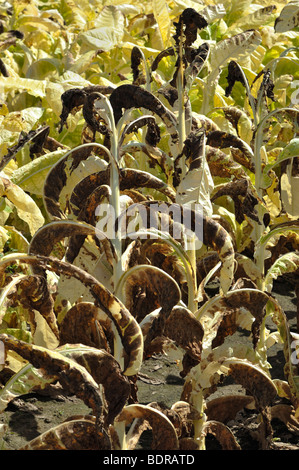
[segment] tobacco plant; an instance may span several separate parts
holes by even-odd
[[[1,249],[0,339],[5,348],[5,363],[2,367],[0,398],[1,412],[15,397],[31,392],[76,394],[92,411],[89,416],[74,416],[25,445],[23,449],[134,449],[144,429],[153,429],[152,449],[177,450],[205,450],[207,434],[212,433],[224,449],[242,449],[228,424],[242,408],[255,409],[259,419],[257,438],[261,449],[276,449],[271,422],[277,416],[294,432],[298,431],[299,409],[298,367],[294,347],[299,334],[291,331],[286,316],[272,292],[274,279],[298,271],[298,201],[296,191],[298,176],[298,104],[291,89],[298,76],[298,2],[259,5],[251,2],[225,2],[206,6],[197,2],[155,0],[144,5],[73,2],[68,0],[51,10],[39,2],[12,2],[3,9],[1,80],[6,101],[2,103],[1,166]],[[138,403],[138,379],[144,361],[158,353],[176,359],[184,384],[181,397],[170,409],[159,403]],[[272,377],[267,350],[278,340],[284,345],[285,381]],[[243,386],[248,394],[216,398],[210,397],[227,375]],[[241,328],[250,332],[250,344],[239,344],[233,335]],[[267,327],[271,319],[278,329],[271,334]],[[209,294],[211,285],[217,285],[215,295]]]

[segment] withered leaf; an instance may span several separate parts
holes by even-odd
[[[217,252],[222,263],[220,274],[220,280],[221,286],[224,292],[227,292],[232,282],[234,269],[234,249],[232,240],[227,232],[217,221],[210,217],[205,216],[185,206],[174,203],[163,202],[163,206],[159,206],[156,201],[148,201],[141,204],[156,211],[158,214],[166,208],[166,214],[171,217],[172,210],[176,217],[180,215],[180,219],[182,226],[186,220],[187,222],[187,228],[195,233],[203,243],[205,245],[210,247]]]
[[[119,176],[120,192],[129,189],[151,188],[159,191],[164,194],[172,200],[175,200],[175,192],[171,187],[160,179],[144,171],[135,169],[126,168],[120,169]],[[75,187],[72,193],[70,201],[73,212],[77,215],[83,203],[96,188],[102,185],[109,185],[110,181],[110,168],[97,173],[95,173],[81,180]]]
[[[107,410],[105,418],[105,425],[111,424],[124,407],[127,401],[131,391],[129,380],[122,372],[120,366],[113,356],[106,351],[95,348],[88,348],[84,349],[75,347],[75,345],[69,345],[71,349],[69,354],[67,356],[74,360],[80,365],[84,367],[93,378],[97,384],[102,384],[104,391],[104,398]]]
[[[174,56],[175,52],[174,48],[172,47],[170,47],[160,52],[156,57],[151,66],[151,70],[154,71],[158,68],[160,62],[164,57],[173,56]]]
[[[247,178],[247,175],[245,171],[239,163],[235,162],[233,158],[220,150],[210,146],[206,146],[206,157],[209,167],[212,176],[218,176],[222,178],[232,178],[230,177],[239,178]]]
[[[179,346],[185,350],[191,357],[197,361],[200,361],[202,349],[202,340],[204,335],[204,331],[201,323],[197,321],[194,315],[185,308],[177,306],[173,308],[167,320],[164,335],[173,340]]]
[[[67,118],[69,114],[77,111],[83,107],[89,94],[94,93],[100,93],[105,95],[109,95],[113,92],[113,88],[104,86],[96,85],[80,88],[73,88],[66,91],[61,95],[62,107],[62,111],[60,117],[60,126],[59,133],[63,130],[64,125],[66,125]]]
[[[57,377],[62,386],[68,393],[73,394],[82,399],[86,405],[90,407],[97,419],[103,416],[103,406],[101,394],[98,385],[86,369],[78,364],[73,360],[67,358],[57,352],[19,340],[9,335],[1,334],[0,339],[7,349],[15,351],[21,356],[37,368],[43,369],[47,375]]]
[[[82,161],[87,160],[95,149],[93,146],[85,146],[70,152],[69,152],[56,163],[49,172],[46,178],[43,189],[44,193],[44,203],[47,211],[51,219],[61,219],[66,218],[66,213],[70,211],[69,202],[68,198],[63,205],[60,199],[63,190],[66,186],[69,178],[78,167]],[[103,167],[106,167],[105,162],[103,162]]]
[[[251,406],[254,406],[254,401],[252,397],[247,395],[226,395],[228,396],[223,396],[212,399],[207,402],[207,408],[206,413],[209,421],[212,420],[216,420],[221,422],[225,424],[234,419],[237,413],[244,408]]]
[[[174,36],[174,40],[178,46],[180,38],[182,36],[182,32],[185,36],[185,40],[184,42],[186,47],[192,45],[196,41],[197,35],[198,30],[205,28],[208,24],[206,20],[202,15],[192,8],[186,8],[180,16],[178,23],[174,22],[174,25],[176,29],[176,32]]]
[[[62,321],[59,327],[59,332],[60,346],[69,343],[74,344],[79,343],[100,349],[104,349],[109,352],[109,347],[107,338],[105,334],[105,328],[103,328],[101,323],[98,318],[98,309],[94,304],[87,302],[80,302],[69,309]]]
[[[80,221],[62,220],[56,220],[44,225],[35,235],[30,242],[28,253],[31,254],[37,254],[47,256],[51,254],[56,244],[65,238],[71,237],[72,244],[71,244],[70,249],[66,254],[66,258],[70,263],[74,260],[86,236],[96,237],[96,231],[95,227]],[[105,245],[107,245],[107,249],[114,257],[114,249],[111,241],[101,233],[101,242]]]
[[[18,450],[111,450],[111,445],[109,437],[107,433],[103,428],[98,426],[90,419],[75,419],[61,424],[50,429],[31,441],[27,444]]]
[[[3,156],[1,161],[0,164],[0,171],[4,169],[4,167],[8,164],[11,159],[15,158],[16,155],[26,144],[35,140],[40,136],[44,136],[45,132],[48,132],[48,126],[41,126],[36,130],[32,130],[27,133],[21,132],[20,137],[19,135],[18,143],[9,148],[7,153]]]
[[[237,62],[233,61],[231,61],[228,65],[228,74],[227,78],[228,84],[227,88],[225,90],[225,95],[228,97],[231,93],[234,85],[236,81],[238,81],[243,85],[245,86],[244,78],[239,66]]]
[[[223,450],[242,450],[236,439],[234,435],[230,429],[222,423],[218,421],[210,420],[212,421],[207,421],[204,425],[204,429],[203,431],[206,436],[209,433],[213,434],[217,440],[221,445]]]
[[[160,411],[152,407],[139,404],[127,405],[116,419],[118,421],[124,421],[127,425],[131,423],[133,419],[141,419],[148,422],[152,429],[153,439],[151,446],[152,450],[177,450],[179,445],[177,435],[174,427],[170,420]]]
[[[248,178],[241,178],[243,179],[233,181],[225,184],[213,195],[211,200],[214,201],[218,198],[224,195],[228,195],[233,199],[235,208],[235,214],[237,222],[240,224],[245,220],[244,214],[259,224],[262,224],[259,220],[257,211],[255,208],[259,201],[258,200],[253,193],[250,186]]]
[[[22,277],[16,285],[17,289],[15,294],[10,296],[10,298],[14,298],[15,301],[20,302],[22,306],[31,312],[35,310],[39,311],[57,338],[59,338],[59,332],[55,314],[53,309],[54,305],[53,299],[46,281],[43,276],[35,275],[31,275]],[[32,323],[32,331],[33,333],[35,328],[34,321],[33,315],[30,319]]]
[[[248,148],[243,140],[233,134],[218,130],[208,132],[207,137],[207,145],[218,148],[230,148],[234,159],[239,163],[245,166],[252,171],[254,171],[253,155],[249,148]],[[237,151],[241,153],[240,157]]]
[[[136,85],[141,85],[145,83],[146,79],[144,75],[140,66],[142,64],[143,56],[139,47],[135,46],[132,48],[131,55],[131,67],[133,75],[133,84]]]
[[[110,97],[110,102],[113,109],[115,122],[118,123],[123,113],[122,109],[139,108],[144,108],[149,110],[158,115],[165,124],[169,133],[171,136],[174,143],[178,143],[178,133],[176,127],[176,118],[174,114],[166,108],[158,98],[150,92],[138,86],[126,84],[127,85],[121,85],[113,91]]]
[[[229,373],[235,381],[243,386],[255,400],[257,409],[261,411],[266,409],[274,400],[277,395],[277,390],[271,379],[259,366],[251,364],[245,360],[240,360],[232,358],[224,362],[225,366],[229,368]]]
[[[143,339],[141,330],[137,322],[124,305],[107,289],[96,279],[85,271],[69,263],[61,261],[55,258],[37,255],[35,256],[31,255],[25,256],[22,255],[20,261],[31,265],[36,268],[53,271],[58,274],[75,278],[84,284],[90,291],[95,300],[95,305],[105,312],[110,319],[114,322],[120,336],[124,350],[126,354],[124,372],[127,375],[133,375],[137,373],[142,363],[143,349]],[[6,263],[11,265],[11,260],[4,262],[2,259],[0,274],[6,267]]]
[[[137,320],[139,324],[146,315],[157,308],[161,307],[159,314],[154,320],[146,336],[144,347],[146,355],[147,348],[155,337],[162,336],[164,331],[167,320],[174,305],[178,303],[181,295],[178,287],[174,280],[160,269],[150,266],[142,265],[131,269],[126,279],[125,290],[125,303]]]

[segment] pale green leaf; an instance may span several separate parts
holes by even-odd
[[[12,92],[16,91],[20,92],[23,91],[35,97],[39,97],[41,98],[45,97],[46,93],[46,88],[47,84],[46,80],[39,80],[17,77],[6,77],[0,76],[0,85],[1,89],[5,92]]]
[[[252,53],[258,46],[262,40],[261,36],[259,32],[254,30],[248,30],[223,40],[215,44],[211,51],[210,57],[211,59],[211,66],[212,70],[218,69],[220,67],[224,67],[229,60],[237,60],[246,56]]]
[[[282,10],[279,16],[276,20],[274,28],[276,33],[280,33],[288,31],[294,28],[299,25],[299,0],[293,0],[288,3]]]
[[[122,41],[124,33],[124,17],[121,11],[116,6],[105,6],[97,19],[95,28],[83,33],[79,36],[85,45],[93,49],[99,49],[107,51],[111,50],[114,46],[119,45]]]
[[[261,184],[263,188],[265,188],[269,187],[272,183],[272,179],[269,175],[270,170],[271,170],[276,166],[283,162],[284,160],[288,160],[299,156],[299,138],[294,138],[287,144],[278,157],[275,162],[265,165],[263,172],[262,180]]]
[[[17,185],[13,183],[7,178],[1,177],[0,186],[0,194],[7,197],[7,198],[15,207],[17,211],[19,217],[28,224],[31,235],[33,235],[44,223],[44,218],[39,208],[31,196],[24,191]]]
[[[25,191],[41,196],[43,195],[43,186],[47,175],[53,166],[65,153],[66,149],[60,149],[53,152],[47,153],[23,166],[14,171],[11,178],[12,182],[21,187]]]
[[[280,276],[284,274],[296,271],[299,267],[299,255],[293,252],[289,252],[279,257],[272,265],[269,269],[265,277],[265,284],[267,292],[271,292],[273,284],[273,280],[277,279]]]

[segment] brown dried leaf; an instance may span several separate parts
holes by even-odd
[[[211,400],[207,402],[207,408],[206,412],[208,420],[216,420],[221,422],[225,424],[231,420],[233,420],[238,412],[244,408],[254,405],[254,401],[251,396],[243,395],[230,395],[226,396],[222,396]]]
[[[69,357],[80,365],[84,367],[93,378],[97,384],[103,385],[105,402],[106,402],[107,414],[105,417],[105,424],[108,425],[112,423],[117,415],[121,412],[127,401],[131,391],[130,383],[127,377],[123,375],[120,366],[113,356],[106,351],[93,348],[80,349],[82,348],[75,349],[73,345],[69,345],[71,348]]]
[[[113,88],[97,85],[82,88],[76,88],[70,89],[64,92],[61,97],[62,105],[62,111],[60,117],[60,126],[59,133],[63,130],[64,125],[68,126],[67,125],[67,118],[70,113],[74,113],[83,108],[90,94],[95,93],[100,93],[105,95],[109,95],[113,92]]]
[[[59,338],[59,331],[53,307],[54,307],[54,302],[45,278],[43,276],[35,275],[23,277],[21,278],[16,286],[17,290],[15,295],[11,296],[16,301],[20,302],[22,306],[31,312],[32,329],[32,333],[34,333],[34,319],[33,310],[39,311],[56,337]]]
[[[96,425],[92,420],[86,419],[76,419],[61,424],[45,432],[18,450],[111,450],[111,445],[109,437],[104,429]]]
[[[120,191],[124,191],[130,189],[150,188],[159,191],[164,194],[172,200],[175,200],[175,194],[174,190],[160,179],[146,172],[140,170],[127,168],[123,169],[120,169],[119,177]],[[87,198],[99,187],[103,185],[110,185],[110,167],[109,169],[91,175],[81,180],[74,189],[71,196],[70,203],[75,216],[80,211]]]
[[[228,196],[232,198],[234,203],[236,220],[240,225],[244,221],[246,216],[253,220],[259,224],[261,223],[259,220],[257,211],[255,208],[260,201],[255,195],[252,190],[248,179],[243,178],[243,179],[233,181],[225,184],[212,196],[211,200],[214,201],[218,198],[222,196]]]
[[[86,369],[70,359],[57,352],[39,346],[33,345],[17,339],[9,335],[1,334],[0,339],[4,344],[7,349],[15,351],[35,367],[44,370],[45,374],[56,377],[67,392],[67,393],[74,394],[79,398],[83,400],[85,404],[91,408],[94,414],[98,419],[103,416],[103,405],[101,393],[98,385],[91,375],[88,373]]]
[[[207,145],[218,148],[230,148],[232,153],[233,158],[239,163],[254,172],[254,165],[252,153],[250,151],[243,140],[236,136],[232,134],[221,131],[215,130],[217,131],[212,131],[207,134]]]
[[[60,346],[68,343],[75,344],[79,343],[100,349],[104,349],[110,353],[110,349],[106,335],[105,330],[109,329],[109,325],[104,326],[102,321],[99,321],[98,309],[93,303],[81,302],[69,309],[62,321],[59,328],[59,332]]]
[[[151,93],[138,86],[126,84],[127,85],[121,85],[114,90],[110,97],[110,102],[113,109],[115,121],[117,124],[123,113],[122,109],[139,108],[144,108],[158,115],[165,124],[174,144],[178,142],[178,133],[176,127],[176,118],[174,114],[166,108],[160,100]]]
[[[217,440],[221,445],[223,450],[241,450],[241,448],[233,434],[231,430],[226,426],[222,423],[217,421],[212,420],[205,423],[203,432],[205,436],[209,433],[213,434]]]
[[[126,425],[130,424],[134,418],[141,419],[148,422],[152,430],[153,438],[151,450],[177,450],[179,446],[178,442],[178,438],[174,427],[170,420],[160,411],[150,406],[135,404],[135,405],[127,405],[116,419],[119,422],[124,421]]]
[[[176,306],[173,309],[167,320],[164,335],[174,341],[179,346],[185,350],[192,358],[199,362],[201,358],[202,346],[202,342],[204,331],[201,323],[197,321],[194,315],[185,308]]]
[[[115,325],[120,336],[124,351],[122,351],[126,354],[124,374],[128,375],[135,375],[141,366],[143,353],[143,338],[141,330],[137,322],[124,305],[107,289],[95,278],[81,269],[69,263],[61,261],[55,258],[42,256],[38,255],[34,256],[30,255],[26,256],[20,255],[20,262],[31,265],[36,269],[50,270],[60,275],[64,275],[78,280],[84,284],[90,291],[95,300],[95,305],[99,307],[111,320]],[[6,266],[11,264],[12,260],[10,259],[1,263],[0,272],[5,271]],[[16,261],[16,256],[13,260]]]

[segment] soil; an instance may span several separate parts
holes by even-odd
[[[0,423],[6,424],[7,429],[2,442],[2,449],[7,450],[17,450],[45,431],[61,423],[70,416],[81,414],[86,415],[90,413],[90,409],[79,399],[74,396],[59,396],[54,399],[46,396],[31,393],[14,399],[0,416]],[[180,376],[176,362],[162,355],[157,355],[144,362],[138,382],[138,399],[141,404],[147,404],[153,402],[161,402],[170,407],[180,398],[184,381]],[[257,416],[254,410],[244,409],[236,415],[235,419],[228,424],[243,450],[259,450],[259,442],[254,438],[257,425]],[[281,282],[275,282],[273,293],[280,303],[286,314],[292,331],[297,332],[297,298],[294,291],[294,286],[286,281]],[[299,450],[299,441],[298,434],[290,432],[281,421],[274,419],[271,424],[273,428],[275,441],[278,449]],[[272,377],[285,380],[283,371],[284,359],[282,345],[277,344],[269,350],[269,361],[272,368],[271,373]],[[226,394],[243,394],[247,392],[241,386],[227,379],[209,399]],[[221,450],[220,444],[209,434],[206,441],[206,450]],[[150,431],[146,431],[140,442],[140,448],[149,448],[151,438],[145,434]],[[238,333],[238,341],[249,341],[248,336],[241,331]],[[275,326],[270,324],[268,328],[275,330]]]

